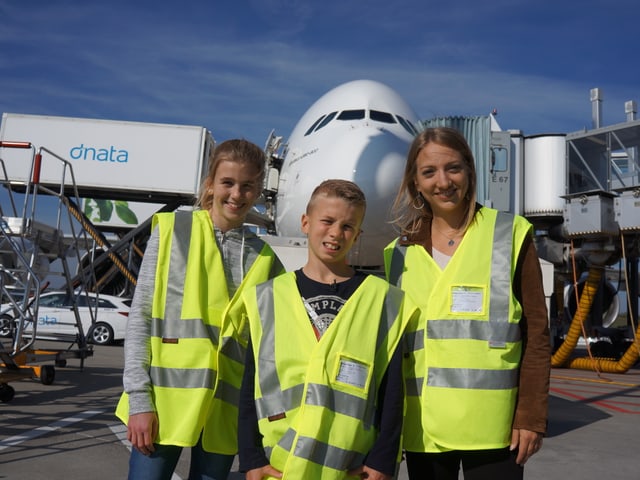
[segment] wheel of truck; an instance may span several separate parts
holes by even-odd
[[[7,338],[12,337],[14,328],[15,328],[15,323],[14,318],[9,315],[4,315],[0,316],[0,337]]]
[[[5,403],[9,402],[13,399],[15,394],[15,390],[9,384],[3,383],[1,384],[0,385],[0,401]]]
[[[112,328],[108,324],[101,322],[97,322],[89,331],[88,336],[89,342],[100,345],[107,345],[112,343],[114,338],[114,333]]]
[[[49,385],[53,383],[55,378],[55,367],[52,365],[45,365],[41,367],[40,377],[41,383],[45,385]]]

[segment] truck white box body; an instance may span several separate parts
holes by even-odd
[[[71,163],[76,185],[82,197],[164,202],[177,198],[192,198],[197,194],[202,178],[206,173],[207,161],[215,140],[205,127],[151,123],[4,113],[0,127],[0,140],[8,142],[30,142],[36,150],[44,148],[39,184],[58,186],[62,183],[63,163],[45,151],[50,151]],[[10,148],[0,148],[0,155],[5,165],[10,181],[26,182],[30,179],[32,151]],[[64,176],[64,186],[73,185],[69,174]]]

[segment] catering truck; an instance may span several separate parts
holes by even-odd
[[[67,278],[75,265],[78,270],[61,284],[68,285],[84,284],[87,290],[129,297],[136,282],[137,271],[150,229],[151,217],[155,211],[170,211],[180,208],[191,208],[198,193],[215,142],[211,134],[205,127],[196,126],[4,113],[0,125],[0,186],[0,253],[12,258],[39,258],[45,255],[52,263],[46,281],[50,278],[56,261],[69,262],[69,267],[54,268]],[[15,250],[31,244],[31,251],[3,251],[2,245],[8,245]],[[10,241],[6,236],[24,236],[25,242]],[[96,242],[90,247],[82,237],[87,234]],[[0,260],[0,274],[10,263]],[[68,254],[78,257],[67,261]]]
[[[32,150],[7,148],[0,149],[0,154],[10,180],[14,182],[27,182],[32,174],[31,158],[42,149],[42,163],[39,167],[38,180],[41,185],[60,186],[63,182],[66,187],[75,184],[81,197],[113,200],[164,203],[180,200],[190,201],[196,195],[207,166],[207,160],[215,142],[207,128],[195,126],[36,115],[4,113],[0,127],[0,142],[30,142]],[[60,174],[66,161],[74,174]]]

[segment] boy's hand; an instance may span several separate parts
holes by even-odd
[[[374,480],[392,480],[393,477],[366,466],[367,465],[363,465],[359,467],[348,471],[348,476],[355,476],[359,477],[363,479]]]
[[[247,471],[245,478],[247,480],[261,480],[266,477],[269,476],[277,478],[282,478],[282,473],[277,470],[270,465],[265,465],[265,466],[251,470]]]

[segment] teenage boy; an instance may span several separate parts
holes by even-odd
[[[347,262],[347,255],[360,233],[366,207],[365,195],[356,184],[343,180],[326,180],[315,189],[302,217],[301,228],[308,238],[308,261],[301,269],[281,275],[246,292],[243,301],[250,328],[247,362],[241,392],[239,419],[239,450],[240,470],[245,471],[247,480],[270,478],[317,480],[343,479],[348,476],[373,480],[387,480],[395,476],[399,459],[403,412],[402,359],[400,341],[407,324],[418,316],[417,309],[402,291],[376,276],[356,272]]]

